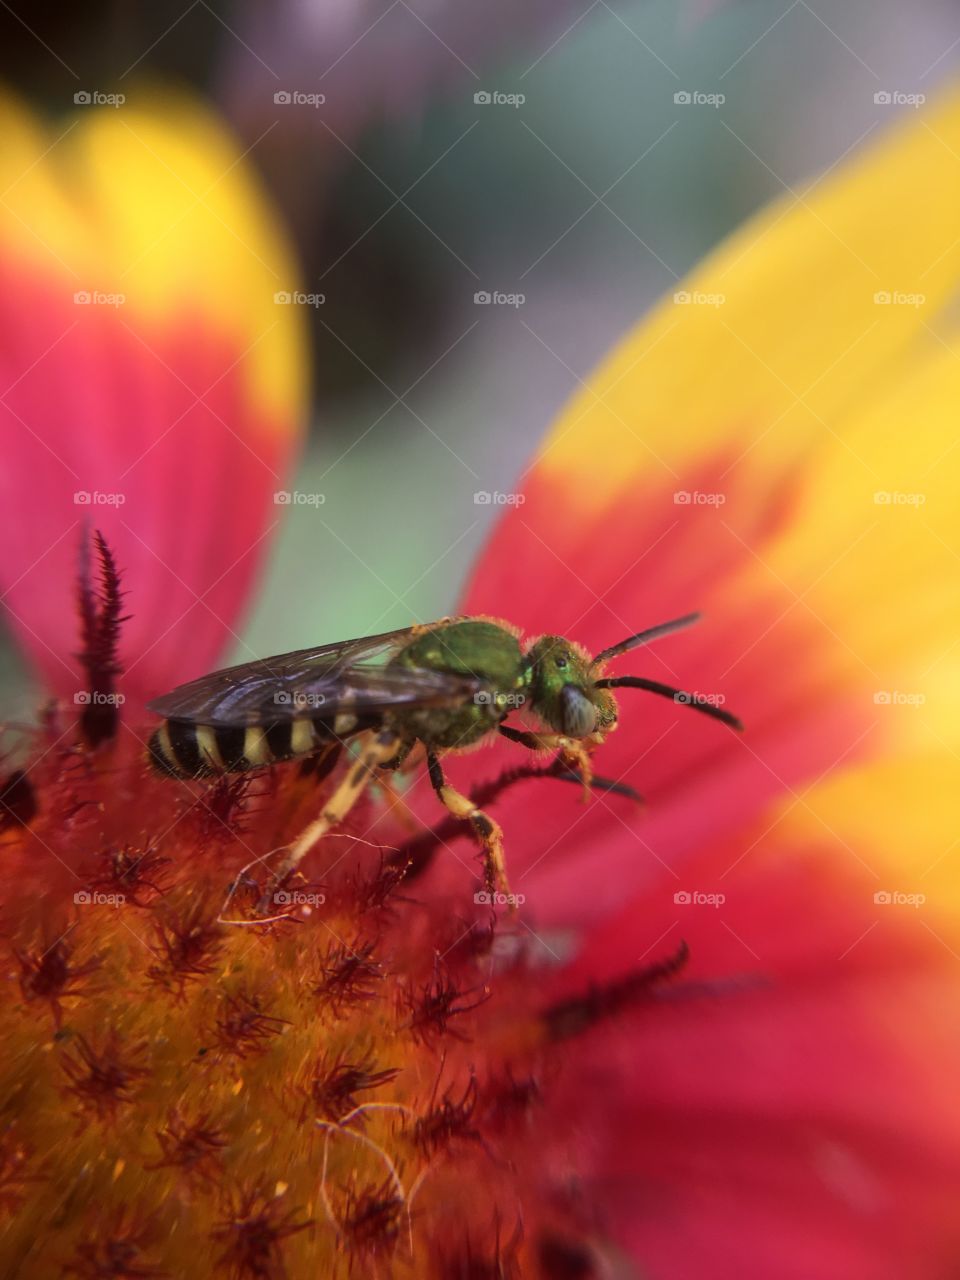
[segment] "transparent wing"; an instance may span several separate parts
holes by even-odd
[[[368,713],[405,705],[454,706],[464,703],[483,687],[479,679],[427,669],[384,666],[409,638],[413,628],[405,629],[294,652],[223,669],[183,685],[148,704],[148,708],[164,718],[214,726],[273,724],[306,715],[333,716],[342,711]]]

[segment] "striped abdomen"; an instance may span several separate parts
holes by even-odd
[[[378,727],[382,719],[380,715],[359,715],[340,713],[331,719],[300,717],[263,726],[212,726],[167,719],[151,736],[148,747],[151,764],[157,772],[178,777],[201,777],[265,767],[283,761],[310,755],[327,746],[338,743],[368,728]]]

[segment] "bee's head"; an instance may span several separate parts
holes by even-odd
[[[617,726],[617,705],[613,694],[595,683],[596,674],[589,656],[577,645],[563,637],[547,635],[536,641],[526,653],[531,704],[534,711],[551,729],[568,737],[582,739],[598,734],[597,741]]]
[[[531,703],[536,714],[555,731],[572,738],[600,741],[617,726],[617,704],[610,690],[617,688],[638,688],[669,698],[739,730],[742,726],[739,720],[712,700],[645,677],[631,676],[608,677],[603,674],[606,663],[622,654],[689,626],[697,620],[699,615],[689,614],[637,633],[591,657],[579,646],[561,637],[547,635],[534,642],[526,653],[526,660]]]

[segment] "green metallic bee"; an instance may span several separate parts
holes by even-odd
[[[644,630],[592,657],[575,642],[550,634],[522,645],[518,633],[504,623],[484,618],[455,618],[243,664],[191,681],[148,705],[165,720],[150,740],[149,753],[157,771],[179,777],[201,777],[260,767],[357,743],[355,759],[320,813],[287,850],[271,887],[282,887],[317,840],[343,820],[377,769],[396,770],[419,743],[424,748],[430,781],[440,800],[454,816],[470,822],[483,850],[485,886],[489,894],[509,893],[500,826],[445,780],[440,757],[498,734],[531,750],[556,750],[589,790],[591,779],[590,753],[617,726],[618,708],[611,689],[638,688],[671,698],[739,729],[739,720],[712,702],[638,675],[606,678],[604,664],[628,651],[696,622],[696,613]],[[532,713],[533,726],[522,728],[503,723],[512,712]]]

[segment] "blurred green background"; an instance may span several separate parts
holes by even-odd
[[[298,243],[305,290],[325,297],[310,313],[315,367],[314,428],[294,489],[324,500],[288,507],[237,659],[435,618],[448,611],[499,508],[473,500],[476,492],[512,492],[554,415],[606,350],[722,237],[770,197],[801,198],[804,187],[892,121],[899,108],[874,100],[879,92],[932,94],[958,60],[960,8],[953,0],[852,0],[830,4],[791,0],[534,3],[278,3],[155,5],[147,14],[116,3],[75,10],[48,4],[6,14],[1,74],[40,105],[63,102],[64,73],[50,50],[69,39],[80,74],[106,91],[143,74],[185,79],[211,99],[241,133]],[[22,686],[4,705],[27,707],[18,660],[5,647],[0,680]],[[327,94],[322,109],[273,102],[277,91]],[[475,292],[523,294],[523,305],[476,305]],[[482,92],[524,96],[522,104],[474,101]],[[724,95],[720,106],[675,100],[683,94]]]

